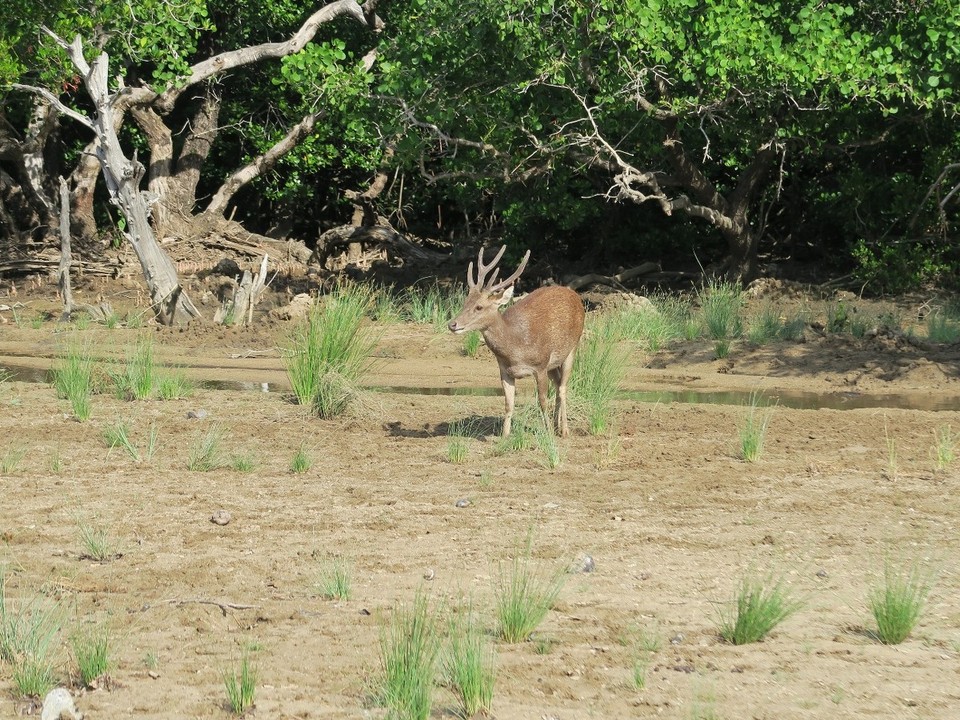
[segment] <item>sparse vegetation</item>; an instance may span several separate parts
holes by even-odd
[[[114,385],[115,393],[118,398],[124,399],[141,400],[149,398],[153,394],[156,378],[156,367],[154,359],[152,338],[143,334],[138,340],[132,351],[128,352],[128,356],[125,363],[115,372],[109,373]]]
[[[56,641],[62,628],[63,610],[59,604],[39,594],[20,602],[15,609],[13,601],[7,596],[7,568],[0,565],[0,659],[9,664],[15,692],[20,696],[40,698],[57,684],[55,655]]]
[[[80,421],[88,420],[91,414],[91,398],[93,390],[93,373],[95,364],[89,346],[75,340],[68,344],[67,349],[59,355],[52,369],[52,382],[58,397],[69,400],[74,416]]]
[[[119,556],[118,545],[105,526],[78,519],[77,523],[84,552],[81,556],[100,562],[111,561]]]
[[[896,568],[888,561],[885,567],[883,584],[874,587],[870,594],[869,601],[871,611],[876,624],[876,636],[883,644],[899,644],[907,638],[916,626],[921,616],[932,586],[932,577],[915,564],[908,570]]]
[[[76,667],[82,685],[88,687],[108,674],[112,666],[112,641],[109,625],[103,624],[76,631],[70,640]]]
[[[935,441],[933,449],[933,453],[937,470],[944,470],[954,463],[956,457],[956,453],[958,442],[957,438],[953,435],[949,425],[941,425],[935,432]]]
[[[139,462],[141,458],[140,453],[131,439],[129,424],[125,421],[119,420],[114,423],[106,427],[103,432],[103,438],[108,448],[112,450],[118,446],[127,452],[127,453],[135,462]]]
[[[443,659],[443,672],[445,683],[459,700],[461,717],[470,718],[481,712],[490,713],[496,676],[496,659],[495,650],[488,637],[479,626],[472,606],[468,606],[464,612],[451,619],[446,649]]]
[[[941,311],[932,313],[926,317],[925,321],[927,337],[932,342],[948,344],[952,344],[960,341],[960,320],[956,317],[946,312]]]
[[[747,412],[739,431],[740,443],[740,455],[746,462],[756,462],[762,455],[767,432],[774,411],[772,407],[764,405],[762,401],[762,393],[754,392],[751,394]]]
[[[550,568],[534,564],[532,557],[532,531],[528,536],[523,548],[515,553],[513,559],[505,566],[501,564],[495,592],[495,611],[498,623],[497,633],[500,638],[509,643],[525,642],[538,627],[554,604],[565,582],[565,575],[562,569]]]
[[[802,606],[801,602],[792,598],[790,591],[782,578],[759,578],[749,574],[741,580],[730,607],[721,610],[719,631],[722,638],[736,646],[760,641],[768,635],[774,628],[793,614]]]
[[[352,592],[352,567],[350,562],[341,556],[334,556],[326,559],[321,568],[317,584],[321,597],[328,600],[349,600]]]
[[[699,289],[698,294],[704,326],[709,337],[716,341],[730,340],[740,337],[743,332],[743,323],[742,310],[744,301],[742,289],[739,284],[712,278],[707,284]]]
[[[432,693],[440,644],[436,612],[431,606],[428,596],[422,591],[418,591],[412,603],[395,605],[389,623],[382,629],[380,643],[381,648],[382,676],[379,696],[387,711],[387,717],[396,720],[427,720],[430,716],[432,705]]]
[[[229,708],[235,715],[241,715],[254,707],[257,681],[257,669],[250,656],[250,648],[245,648],[239,661],[239,666],[233,669],[225,670],[222,675]]]
[[[358,394],[360,381],[371,366],[371,354],[377,342],[377,336],[372,328],[364,322],[373,300],[372,291],[360,285],[342,285],[329,295],[320,299],[311,306],[305,321],[298,324],[291,334],[289,346],[284,355],[288,376],[299,403],[311,407],[314,413],[321,418],[330,418],[342,414]]]
[[[234,454],[230,460],[229,465],[234,471],[244,473],[252,472],[258,465],[257,461],[251,453]]]
[[[604,434],[611,424],[613,403],[620,389],[629,359],[629,350],[623,343],[623,326],[615,313],[591,314],[577,351],[570,382],[571,406],[586,416],[589,430],[594,435]]]
[[[302,474],[308,472],[311,468],[313,463],[311,458],[305,447],[301,445],[291,458],[290,467],[291,472],[298,474]]]
[[[432,325],[437,332],[445,332],[447,324],[457,315],[462,307],[465,296],[464,290],[460,287],[451,289],[442,287],[436,283],[425,286],[412,286],[406,289],[404,296],[403,306],[406,316],[415,323]]]
[[[194,384],[186,375],[182,370],[158,371],[155,375],[155,389],[157,397],[162,400],[167,401],[175,400],[190,397],[193,393],[195,388]]]
[[[197,439],[190,450],[187,465],[188,470],[206,472],[222,468],[225,464],[222,454],[221,444],[225,431],[219,424],[215,424],[204,434]]]
[[[0,475],[9,475],[17,471],[27,454],[28,450],[25,446],[6,449],[0,459]]]
[[[478,331],[469,331],[464,335],[463,342],[463,346],[464,352],[467,356],[472,358],[477,356],[480,348],[483,344],[483,339],[482,334]]]

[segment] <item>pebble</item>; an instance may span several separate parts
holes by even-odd
[[[190,419],[205,419],[208,415],[208,411],[202,408],[195,410],[191,410],[187,412],[186,417]]]
[[[220,509],[214,512],[210,518],[211,522],[218,525],[223,526],[227,525],[231,521],[232,517],[228,511]]]
[[[471,501],[466,498],[461,498],[456,501],[455,506],[458,508],[465,508],[471,505]]]
[[[43,701],[41,713],[41,720],[82,720],[83,715],[77,711],[72,697],[68,690],[64,688],[55,688],[46,695]]]

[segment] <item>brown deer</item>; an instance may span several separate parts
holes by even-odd
[[[504,437],[510,434],[514,407],[516,379],[533,375],[536,379],[538,399],[542,413],[547,414],[548,378],[554,382],[557,394],[554,421],[556,428],[565,438],[568,434],[566,392],[576,349],[583,331],[585,315],[583,304],[576,292],[564,286],[548,286],[534,290],[501,313],[500,308],[512,299],[515,282],[524,270],[530,255],[528,249],[516,271],[504,280],[497,282],[498,268],[488,280],[488,275],[503,256],[506,246],[502,246],[490,264],[484,264],[482,247],[478,255],[476,280],[473,276],[473,262],[469,265],[467,273],[468,294],[462,311],[447,327],[456,334],[478,329],[498,361],[505,398]]]

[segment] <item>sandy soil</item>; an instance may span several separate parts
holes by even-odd
[[[9,603],[44,593],[66,609],[60,664],[64,679],[72,666],[66,640],[76,628],[107,621],[115,639],[115,666],[104,688],[75,692],[87,718],[227,718],[222,676],[251,642],[259,672],[256,718],[383,717],[369,695],[380,671],[379,634],[396,603],[410,603],[419,587],[449,610],[472,598],[488,626],[498,571],[533,530],[533,556],[544,568],[576,568],[585,554],[594,559],[594,572],[568,572],[560,599],[530,643],[497,645],[499,672],[492,712],[498,720],[652,717],[687,719],[960,718],[960,503],[957,467],[936,470],[931,452],[938,427],[960,428],[960,351],[881,334],[862,339],[808,332],[804,342],[752,348],[735,344],[728,360],[715,360],[710,343],[684,343],[651,355],[637,350],[626,384],[631,391],[726,392],[726,403],[619,400],[616,439],[592,437],[576,417],[559,466],[551,470],[537,449],[498,455],[494,436],[470,440],[465,464],[447,461],[448,423],[475,416],[494,431],[503,401],[494,394],[371,393],[361,409],[339,420],[320,421],[288,401],[278,348],[289,325],[275,320],[250,329],[87,329],[98,351],[121,356],[146,331],[163,362],[181,366],[196,379],[228,381],[182,400],[129,402],[98,394],[90,421],[77,423],[47,384],[27,380],[49,366],[68,333],[51,321],[16,325],[8,311],[0,328],[0,363],[27,377],[0,385],[0,456],[24,448],[20,465],[1,478],[0,527]],[[386,327],[372,384],[413,389],[497,388],[493,357],[464,358],[458,339],[420,326]],[[804,606],[761,643],[737,647],[719,639],[716,620],[745,572],[780,574]],[[866,597],[888,561],[919,564],[937,579],[918,629],[903,645],[886,646],[873,639]],[[738,458],[738,430],[746,414],[741,395],[758,389],[784,399],[774,411],[763,456],[752,464]],[[215,424],[224,429],[223,452],[255,458],[255,470],[187,471],[188,452]],[[332,555],[353,563],[353,598],[339,603],[320,598],[317,577]],[[125,420],[142,452],[151,427],[158,428],[159,450],[141,462],[104,445],[103,430]],[[107,563],[85,558],[79,525],[107,528],[122,555]],[[31,708],[13,695],[9,667],[0,663],[0,717],[13,717]],[[21,318],[57,307],[47,285],[0,302],[26,302]],[[633,666],[643,637],[655,640],[642,691],[632,685]],[[437,688],[434,718],[452,717],[456,703],[447,689]],[[289,461],[302,445],[315,461],[308,473],[292,474]],[[231,513],[227,526],[210,522],[218,509]],[[520,383],[520,402],[531,402],[529,381]],[[901,305],[902,317],[916,316],[918,302]]]

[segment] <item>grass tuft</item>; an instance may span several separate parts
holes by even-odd
[[[290,467],[291,472],[298,474],[302,474],[307,472],[311,469],[313,462],[305,447],[302,445],[294,454],[291,460]]]
[[[108,674],[112,666],[111,651],[112,644],[110,630],[106,624],[76,632],[70,640],[74,658],[81,683],[85,687],[89,687]]]
[[[0,459],[0,475],[9,475],[16,472],[23,460],[27,454],[27,448],[24,447],[8,448]]]
[[[898,644],[904,641],[917,625],[932,587],[932,578],[915,565],[910,570],[900,570],[895,568],[888,562],[885,567],[884,582],[871,591],[869,599],[870,608],[876,624],[876,636],[883,644]]]
[[[447,645],[442,665],[445,683],[457,698],[460,704],[459,715],[464,718],[470,718],[480,712],[490,714],[496,676],[496,657],[495,650],[489,638],[480,628],[472,607],[468,606],[465,612],[450,621]]]
[[[116,543],[106,528],[101,525],[95,525],[82,520],[78,520],[78,527],[84,552],[81,557],[88,558],[100,562],[106,562],[120,557]]]
[[[52,382],[58,397],[66,399],[70,402],[73,413],[77,420],[82,421],[89,419],[91,412],[91,397],[93,390],[93,382],[94,360],[88,345],[74,340],[59,356],[52,370]]]
[[[576,354],[570,383],[571,405],[586,415],[590,434],[597,435],[605,433],[611,424],[613,403],[619,391],[628,365],[629,349],[621,342],[624,338],[623,324],[618,313],[601,313],[591,315]]]
[[[328,600],[349,600],[352,592],[352,567],[350,562],[342,557],[337,556],[326,559],[321,568],[317,584],[321,597]]]
[[[773,407],[762,406],[762,394],[758,392],[751,393],[747,414],[739,430],[740,442],[740,452],[742,459],[748,462],[758,461],[762,454],[768,428],[774,412]]]
[[[7,581],[6,568],[0,565],[0,659],[9,664],[15,692],[18,696],[41,698],[57,684],[55,657],[56,639],[62,629],[63,610],[59,603],[49,601],[40,594],[20,603],[17,608],[7,596]]]
[[[249,648],[243,652],[239,663],[239,667],[231,670],[225,670],[222,675],[229,708],[235,715],[242,715],[254,707],[257,681],[257,669],[251,658]]]
[[[748,575],[741,582],[734,596],[731,608],[721,611],[719,631],[722,638],[736,646],[760,641],[765,637],[778,625],[789,617],[801,607],[802,603],[791,598],[790,592],[782,579],[761,579]]]
[[[743,301],[743,292],[740,284],[712,278],[706,285],[701,287],[697,292],[700,303],[703,323],[709,337],[717,342],[740,337],[743,333],[743,320],[742,315]]]
[[[935,443],[933,449],[933,453],[937,470],[945,470],[955,461],[958,442],[957,438],[953,435],[949,425],[942,425],[935,432]]]
[[[104,429],[103,434],[104,440],[110,451],[119,446],[136,462],[139,462],[141,458],[140,454],[130,437],[130,428],[128,422],[119,419],[117,422]]]
[[[399,720],[426,720],[430,717],[432,705],[432,693],[440,644],[437,628],[437,615],[430,605],[428,596],[419,590],[412,604],[395,606],[390,622],[382,629],[380,641],[383,672],[379,696],[387,710],[387,717]]]
[[[290,336],[288,348],[284,355],[288,375],[298,402],[311,407],[314,413],[321,418],[330,418],[343,414],[358,394],[359,383],[371,366],[371,354],[377,342],[377,336],[364,319],[373,302],[373,291],[358,285],[343,285],[312,305],[305,320],[296,326]]]
[[[515,554],[513,559],[506,568],[501,564],[498,582],[495,591],[495,611],[498,622],[497,636],[509,643],[517,643],[527,641],[553,606],[564,584],[565,576],[563,569],[551,570],[534,566],[531,556],[532,548],[532,532],[528,535],[524,548]]]
[[[190,451],[187,463],[187,470],[206,472],[215,470],[224,467],[225,463],[222,455],[221,444],[225,432],[220,425],[214,425],[202,436],[197,439]]]

